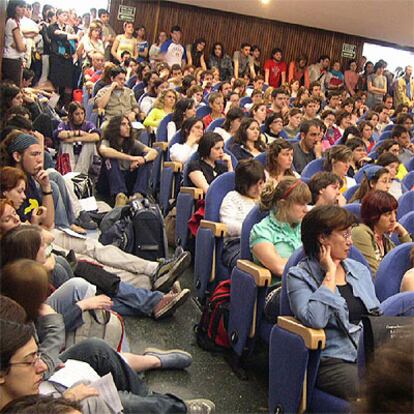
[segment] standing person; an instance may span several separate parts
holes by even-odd
[[[38,86],[42,86],[48,81],[50,64],[51,40],[48,33],[48,29],[49,25],[56,22],[56,14],[54,10],[47,11],[45,20],[41,22],[40,27],[40,33],[43,39],[42,69],[41,76],[38,82]]]
[[[156,64],[161,60],[160,50],[163,43],[167,41],[168,37],[168,35],[165,31],[161,31],[159,34],[157,42],[152,44],[149,50],[149,60],[152,67],[153,68],[155,68]]]
[[[181,67],[185,64],[186,58],[186,54],[184,46],[180,42],[182,35],[181,27],[177,25],[172,27],[170,32],[171,38],[166,41],[161,45],[160,52],[163,60],[171,67],[175,64],[179,65]]]
[[[231,57],[227,54],[225,52],[223,44],[219,42],[214,43],[209,57],[208,64],[209,69],[217,68],[220,73],[220,78],[222,82],[231,80],[234,72],[233,65]]]
[[[334,61],[334,62],[331,68],[328,72],[325,77],[325,88],[327,91],[336,90],[340,90],[343,88],[344,84],[344,75],[341,71],[341,63],[338,61]]]
[[[102,24],[102,39],[104,43],[105,51],[105,61],[109,61],[111,57],[111,48],[116,36],[116,34],[112,27],[109,24],[109,20],[110,16],[108,11],[105,9],[99,9],[98,14],[99,19]]]
[[[260,76],[262,72],[260,59],[261,55],[261,50],[259,46],[255,45],[253,45],[251,49],[250,71],[250,73],[251,80],[253,80],[258,76]]]
[[[365,64],[363,72],[360,73],[360,81],[359,79],[358,89],[362,91],[367,91],[367,82],[368,76],[372,74],[374,69],[374,64],[371,62],[369,61],[365,63]]]
[[[265,74],[265,83],[274,88],[278,88],[286,82],[286,77],[287,67],[286,62],[282,61],[282,50],[279,48],[274,48],[271,53],[271,58],[266,61],[264,66]]]
[[[326,55],[321,55],[319,59],[319,62],[309,66],[309,72],[310,82],[318,82],[323,86],[324,86],[325,76],[326,75],[330,65],[330,57]]]
[[[143,62],[143,61],[147,60],[148,54],[149,45],[147,40],[145,39],[146,37],[146,31],[145,26],[141,25],[140,25],[135,29],[136,37],[137,41],[138,53],[137,59],[139,63]]]
[[[394,92],[395,106],[397,107],[400,105],[408,105],[409,108],[413,108],[414,104],[414,81],[412,78],[413,70],[412,66],[408,65],[405,68],[404,76],[397,80],[396,88]]]
[[[24,0],[10,0],[7,6],[6,15],[5,34],[2,65],[2,79],[12,80],[20,88],[23,69],[23,61],[26,50],[26,44],[20,26],[20,21],[24,15],[26,4]]]
[[[125,51],[129,53],[132,58],[136,59],[138,55],[138,50],[137,41],[135,37],[133,37],[134,31],[134,24],[131,22],[125,22],[123,25],[124,34],[118,35],[115,39],[112,45],[111,52],[113,58],[118,62],[122,62],[122,55]]]
[[[68,14],[66,10],[58,9],[56,13],[57,21],[48,27],[48,33],[51,40],[50,71],[49,77],[54,87],[58,90],[61,97],[61,101],[62,105],[67,105],[71,100],[74,68],[73,57],[76,49],[75,45],[75,41],[80,39],[78,35],[70,33],[71,29],[67,23],[68,19]]]
[[[348,66],[348,70],[345,71],[344,76],[346,89],[349,94],[350,94],[352,98],[356,93],[357,88],[359,81],[360,76],[357,72],[357,61],[353,60],[349,62]]]
[[[303,86],[308,90],[310,86],[309,71],[309,67],[307,66],[308,60],[307,55],[299,55],[294,61],[290,62],[289,66],[288,75],[288,81],[290,85],[292,81],[299,81],[299,86]]]
[[[205,71],[207,70],[207,66],[205,61],[204,52],[206,45],[206,40],[203,38],[197,38],[192,45],[187,45],[187,57],[188,65],[192,65],[196,68],[201,67]]]
[[[385,65],[380,61],[375,64],[374,69],[372,74],[367,77],[367,85],[368,95],[367,99],[366,104],[371,110],[377,105],[383,103],[383,98],[387,92],[387,81],[384,75]]]
[[[233,56],[234,74],[235,79],[243,78],[249,75],[250,68],[249,68],[251,57],[250,58],[251,46],[249,43],[242,43],[240,49],[240,50],[234,52]]]
[[[92,55],[97,52],[103,55],[105,52],[104,47],[104,43],[101,38],[102,34],[102,26],[100,22],[92,22],[89,26],[87,34],[83,36],[78,45],[77,52],[79,59],[86,59],[89,64],[92,62]]]
[[[293,164],[297,172],[301,174],[306,165],[311,161],[317,158],[321,158],[322,146],[320,140],[320,136],[321,130],[319,120],[309,120],[302,123],[300,127],[300,142],[294,144],[293,149]]]

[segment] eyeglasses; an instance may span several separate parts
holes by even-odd
[[[29,361],[27,361],[13,362],[9,363],[9,366],[19,365],[23,365],[35,367],[36,365],[41,359],[43,355],[41,352],[36,352],[34,355],[34,356],[33,360]]]
[[[341,233],[342,237],[345,239],[351,239],[352,237],[352,233],[351,229],[348,229]]]

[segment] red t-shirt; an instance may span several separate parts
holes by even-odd
[[[269,86],[276,88],[280,87],[281,81],[281,76],[282,72],[287,72],[287,67],[286,62],[277,62],[273,59],[269,59],[265,62],[264,67],[265,71],[269,69]]]

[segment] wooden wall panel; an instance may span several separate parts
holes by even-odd
[[[183,31],[183,44],[191,43],[198,37],[204,37],[207,42],[207,56],[214,41],[221,41],[229,55],[239,48],[241,43],[245,41],[260,46],[262,50],[262,61],[266,59],[274,47],[280,47],[284,52],[285,59],[288,63],[301,53],[308,55],[310,63],[316,61],[321,54],[327,54],[334,58],[340,58],[343,43],[355,44],[357,48],[357,56],[361,55],[365,39],[359,37],[275,21],[185,5],[166,1],[130,0],[111,0],[111,12],[112,24],[117,32],[122,32],[122,22],[117,21],[116,17],[119,4],[129,5],[137,7],[135,24],[144,24],[147,29],[149,42],[153,42],[159,31],[163,30],[168,32],[171,26],[176,24],[180,25]]]

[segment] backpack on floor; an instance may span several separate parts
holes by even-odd
[[[79,343],[89,338],[98,338],[103,340],[116,351],[120,352],[121,351],[125,333],[124,322],[121,316],[114,311],[102,310],[90,310],[82,313],[82,317],[84,322],[79,328],[66,334],[66,348]]]
[[[132,254],[147,260],[155,261],[155,260],[168,257],[168,242],[163,215],[158,205],[146,199],[131,202],[131,215],[134,240]]]
[[[205,305],[199,324],[195,326],[196,339],[199,346],[203,349],[213,352],[223,352],[231,347],[228,335],[228,328],[230,305],[230,294],[231,280],[226,280],[219,283]]]

